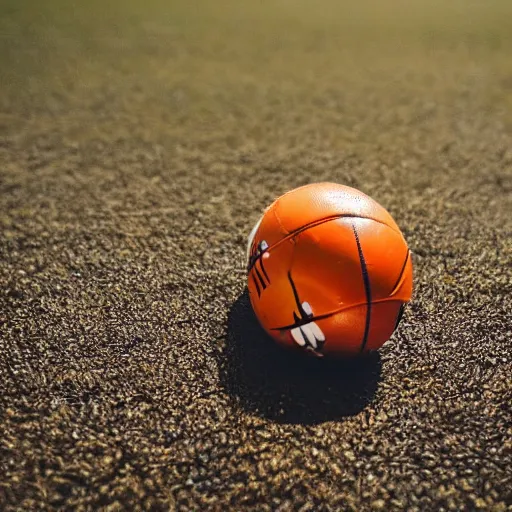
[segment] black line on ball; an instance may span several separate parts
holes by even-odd
[[[323,319],[328,318],[338,313],[340,311],[331,312],[326,314],[316,316],[300,318],[296,315],[295,311],[293,314],[295,322],[292,324],[276,327],[269,328],[272,330],[287,330],[302,326],[310,323],[316,321]]]
[[[409,249],[408,251],[407,249],[407,254],[404,262],[395,285],[391,288],[392,292],[394,292],[399,284],[405,271],[406,266],[409,259],[410,253]]]
[[[363,352],[367,343],[369,333],[371,318],[371,304],[372,300],[371,291],[370,281],[369,277],[366,263],[359,238],[355,225],[355,224],[352,225],[357,245],[365,291],[366,298],[367,304],[367,310],[364,334],[362,342],[360,349],[360,352]]]
[[[263,264],[263,257],[261,257],[260,260],[260,268],[262,271],[268,283],[270,284],[270,280],[265,268]]]
[[[397,230],[383,221],[375,218],[352,214],[335,214],[309,223],[284,234],[283,238],[277,241],[271,246],[267,247],[264,251],[258,253],[256,248],[254,248],[255,240],[253,242],[251,249],[251,254],[248,263],[247,272],[249,273],[258,260],[262,257],[264,253],[274,249],[276,245],[278,245],[287,240],[294,238],[303,232],[310,229],[331,221],[342,219],[361,219],[370,220],[386,226],[396,232]]]
[[[258,267],[254,267],[254,270],[263,289],[263,290],[267,288],[265,287],[267,286],[263,278],[257,268]]]
[[[291,285],[294,296],[295,301],[297,306],[299,310],[299,313],[301,310],[300,300],[298,294],[298,293],[292,278],[291,276],[291,272],[289,270],[287,274],[288,275],[288,279]]]
[[[337,214],[328,216],[309,223],[299,227],[287,233],[281,240],[277,241],[274,245],[267,248],[267,250],[287,239],[292,238],[305,231],[318,226],[322,224],[336,220],[343,219],[358,219],[371,220],[387,227],[396,232],[400,233],[400,231],[381,220],[373,217],[361,215],[351,214],[346,213],[344,214]]]
[[[293,291],[294,297],[297,307],[299,311],[300,317],[296,314],[295,310],[293,313],[294,323],[288,325],[277,327],[271,328],[271,330],[286,330],[291,329],[302,326],[321,319],[327,318],[337,313],[338,312],[331,313],[315,316],[308,316],[301,304],[299,296],[295,284],[291,275],[291,271],[288,271],[288,278]]]
[[[259,297],[261,296],[261,291],[257,281],[253,273],[252,278],[254,283]]]
[[[291,275],[291,271],[288,271],[288,278],[292,288],[297,307],[299,311],[302,320],[305,320],[309,318],[305,311],[304,310],[300,301],[297,289]]]

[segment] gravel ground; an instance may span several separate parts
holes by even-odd
[[[161,510],[384,511],[512,510],[511,175],[512,171],[512,5],[508,0],[484,2],[436,1],[290,2],[166,2],[162,1],[0,2],[0,510]],[[245,237],[265,206],[281,193],[307,182],[331,180],[359,188],[387,208],[400,226],[414,254],[415,292],[399,329],[377,355],[350,363],[305,360],[283,353],[264,336],[249,308],[244,271]]]

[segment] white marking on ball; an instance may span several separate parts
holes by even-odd
[[[256,223],[252,229],[248,237],[247,249],[246,258],[247,256],[247,261],[249,261],[251,251],[251,247],[253,243],[256,233],[263,219],[263,214]]]
[[[306,342],[302,333],[300,327],[298,327],[291,330],[291,334],[293,338],[298,345],[302,347],[305,346]]]

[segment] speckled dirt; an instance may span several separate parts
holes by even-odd
[[[511,336],[512,4],[506,0],[487,2],[435,1],[291,2],[168,2],[160,1],[22,2],[3,0],[0,7],[0,510],[52,510],[385,511],[512,510],[512,341]],[[392,213],[414,252],[415,294],[398,331],[378,355],[356,362],[333,363],[293,358],[268,342],[252,315],[244,288],[245,237],[263,209],[281,192],[321,179],[352,185],[371,195]]]

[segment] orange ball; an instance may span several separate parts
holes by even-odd
[[[353,188],[333,183],[314,183],[293,190],[281,196],[268,207],[249,235],[247,251],[248,265],[248,288],[252,306],[259,321],[267,333],[277,342],[287,347],[306,351],[318,356],[328,355],[341,356],[359,354],[378,349],[391,337],[401,318],[405,304],[412,298],[413,272],[410,250],[399,228],[389,213],[372,198]]]

